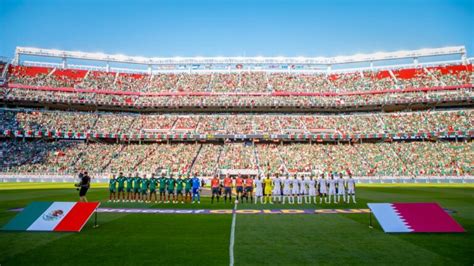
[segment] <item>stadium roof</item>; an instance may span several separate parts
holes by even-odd
[[[458,55],[465,56],[466,50],[464,46],[451,46],[453,47],[435,48],[430,48],[415,50],[409,50],[390,52],[380,52],[368,54],[357,54],[349,56],[323,57],[264,57],[260,56],[256,57],[151,57],[131,56],[116,54],[93,53],[76,51],[69,51],[28,47],[17,47],[15,54],[15,62],[19,62],[20,56],[25,55],[59,58],[64,60],[69,59],[75,59],[97,61],[121,63],[145,65],[151,66],[158,65],[182,65],[205,64],[215,65],[236,64],[280,64],[303,65],[332,65],[393,60],[411,58],[415,59],[423,57],[450,55]]]

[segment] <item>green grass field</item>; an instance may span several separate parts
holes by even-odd
[[[238,204],[238,209],[327,208],[366,208],[366,202],[436,202],[455,212],[453,216],[468,232],[460,234],[384,234],[377,222],[372,230],[368,226],[368,214],[272,215],[236,215],[234,256],[236,265],[305,265],[324,264],[333,265],[350,264],[377,265],[381,264],[430,265],[474,265],[474,185],[412,185],[371,185],[358,187],[357,204],[341,205],[268,205]],[[232,219],[232,215],[131,214],[100,213],[99,218],[100,228],[92,228],[93,222],[89,221],[81,233],[0,232],[0,265],[36,265],[40,264],[81,265],[91,264],[110,265],[142,265],[171,264],[200,265],[229,265],[229,243]],[[16,213],[8,209],[26,206],[31,201],[77,201],[76,192],[70,184],[1,183],[0,188],[0,226],[5,225]],[[201,205],[179,204],[105,203],[108,194],[106,187],[95,187],[88,194],[89,201],[103,201],[101,206],[110,207],[143,208],[187,208],[214,209],[233,208],[232,204],[210,204],[209,198],[203,198]]]

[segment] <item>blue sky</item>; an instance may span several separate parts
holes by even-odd
[[[12,0],[0,0],[0,56],[12,57],[16,46],[29,46],[93,52],[118,53],[141,56],[306,56],[330,56],[387,51],[456,45],[466,45],[470,58],[474,53],[473,27],[474,15],[474,0],[439,1],[417,0],[384,1],[366,0],[353,1],[343,0],[324,1],[296,0],[233,0],[167,0],[105,1],[79,0],[44,0],[40,1]]]

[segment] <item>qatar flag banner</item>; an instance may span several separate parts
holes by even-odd
[[[385,233],[453,233],[466,232],[451,216],[436,203],[368,203],[369,208],[376,218],[383,229]]]

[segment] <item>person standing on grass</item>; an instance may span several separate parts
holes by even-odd
[[[184,200],[183,191],[184,179],[183,181],[182,176],[180,173],[177,180],[176,181],[177,190],[176,188],[176,197],[178,204],[181,196],[181,203],[184,204]]]
[[[274,179],[273,180],[274,187],[273,188],[273,200],[279,202],[277,203],[281,203],[282,202],[281,197],[281,179],[278,173],[276,173],[276,175]]]
[[[286,202],[287,199],[288,201],[288,203],[293,204],[293,199],[291,196],[291,180],[289,179],[289,175],[286,175],[286,176],[283,182],[283,196],[284,194],[283,200],[283,204],[287,203]]]
[[[115,202],[116,200],[117,181],[115,175],[114,174],[111,179],[109,181],[109,198],[108,202]]]
[[[160,196],[159,199],[159,203],[166,202],[166,191],[167,179],[164,175],[164,173],[162,173],[161,177],[159,179],[159,192]]]
[[[125,184],[126,178],[124,177],[122,172],[120,172],[118,177],[117,180],[118,185],[117,198],[118,201],[122,200],[122,202],[125,202]]]
[[[141,199],[143,203],[148,202],[148,195],[147,190],[148,192],[149,181],[146,176],[146,174],[144,174],[141,183],[141,191],[142,197]]]
[[[158,179],[156,177],[155,179],[155,174],[153,173],[149,181],[149,202],[152,202],[152,196],[154,196],[155,203],[157,203],[157,201],[156,188],[158,183]]]
[[[299,191],[300,193],[299,186],[299,181],[296,174],[295,173],[294,179],[292,181],[292,195],[293,201],[294,203],[296,198],[298,204],[302,203],[300,202]]]
[[[197,203],[200,204],[200,189],[201,183],[199,178],[195,175],[192,179],[192,203],[193,205],[196,201],[197,199]]]
[[[229,200],[231,204],[232,202],[232,180],[229,175],[228,173],[224,179],[224,198],[225,204],[227,201],[227,197],[229,197]]]
[[[299,179],[300,192],[298,193],[300,194],[298,198],[298,204],[301,204],[303,201],[304,198],[306,202],[307,192],[305,176],[303,175],[301,175]]]
[[[324,202],[327,203],[327,184],[324,173],[322,173],[320,178],[318,181],[319,190],[320,200],[320,204],[322,204],[324,198]]]
[[[79,188],[79,192],[80,202],[88,202],[86,195],[87,192],[90,187],[90,183],[91,179],[89,176],[87,171],[82,174],[80,183],[78,185],[80,189]]]
[[[191,202],[192,196],[191,190],[192,186],[192,180],[188,174],[184,181],[185,183],[185,201],[187,202]]]
[[[141,183],[141,179],[138,173],[136,173],[136,175],[134,179],[133,185],[134,193],[134,198],[133,202],[141,200],[140,199],[140,193]]]
[[[272,197],[272,181],[269,174],[268,174],[266,179],[264,181],[264,190],[265,194],[264,203],[265,205],[268,201],[271,204],[273,204]]]
[[[342,171],[339,175],[339,179],[337,179],[337,201],[340,202],[340,198],[342,195],[342,199],[344,203],[348,202],[346,200],[345,187],[345,183],[344,181]]]
[[[129,173],[128,177],[126,179],[126,187],[127,197],[127,201],[130,202],[133,200],[133,177],[132,173]]]
[[[329,184],[329,189],[328,193],[329,203],[331,203],[331,195],[335,204],[336,202],[337,204],[336,193],[336,179],[335,181],[333,173],[331,173],[331,177],[328,182]]]
[[[239,173],[236,179],[236,199],[238,200],[242,198],[243,190],[243,180],[240,173]]]
[[[253,178],[249,175],[245,180],[245,189],[247,196],[246,195],[246,200],[247,204],[250,196],[250,202],[253,202],[253,196],[254,182]]]
[[[350,173],[349,172],[349,177],[346,183],[347,183],[347,203],[351,202],[350,201],[350,198],[352,195],[353,203],[356,203],[355,194],[355,186],[356,188],[355,182],[356,184],[355,179],[352,178],[352,174]]]
[[[176,203],[175,200],[176,200],[175,189],[176,181],[174,178],[172,173],[171,173],[168,179],[167,183],[168,197],[168,201],[165,203]]]
[[[310,204],[311,202],[311,198],[309,194],[310,185],[311,175],[307,176],[305,176],[304,181],[304,183],[306,187],[307,191],[304,197],[305,198],[305,202],[306,204]]]
[[[312,200],[315,204],[317,203],[316,190],[316,182],[314,178],[314,175],[311,175],[309,181],[308,179],[309,195],[309,202],[310,204]]]
[[[217,202],[219,202],[219,188],[220,182],[217,176],[217,174],[214,174],[213,179],[211,181],[211,194],[212,192],[211,199],[211,205],[214,201],[214,197],[216,196],[217,198]]]
[[[260,174],[259,174],[255,180],[255,187],[256,185],[255,194],[255,204],[256,204],[258,199],[260,199],[260,203],[263,204],[263,185]]]

